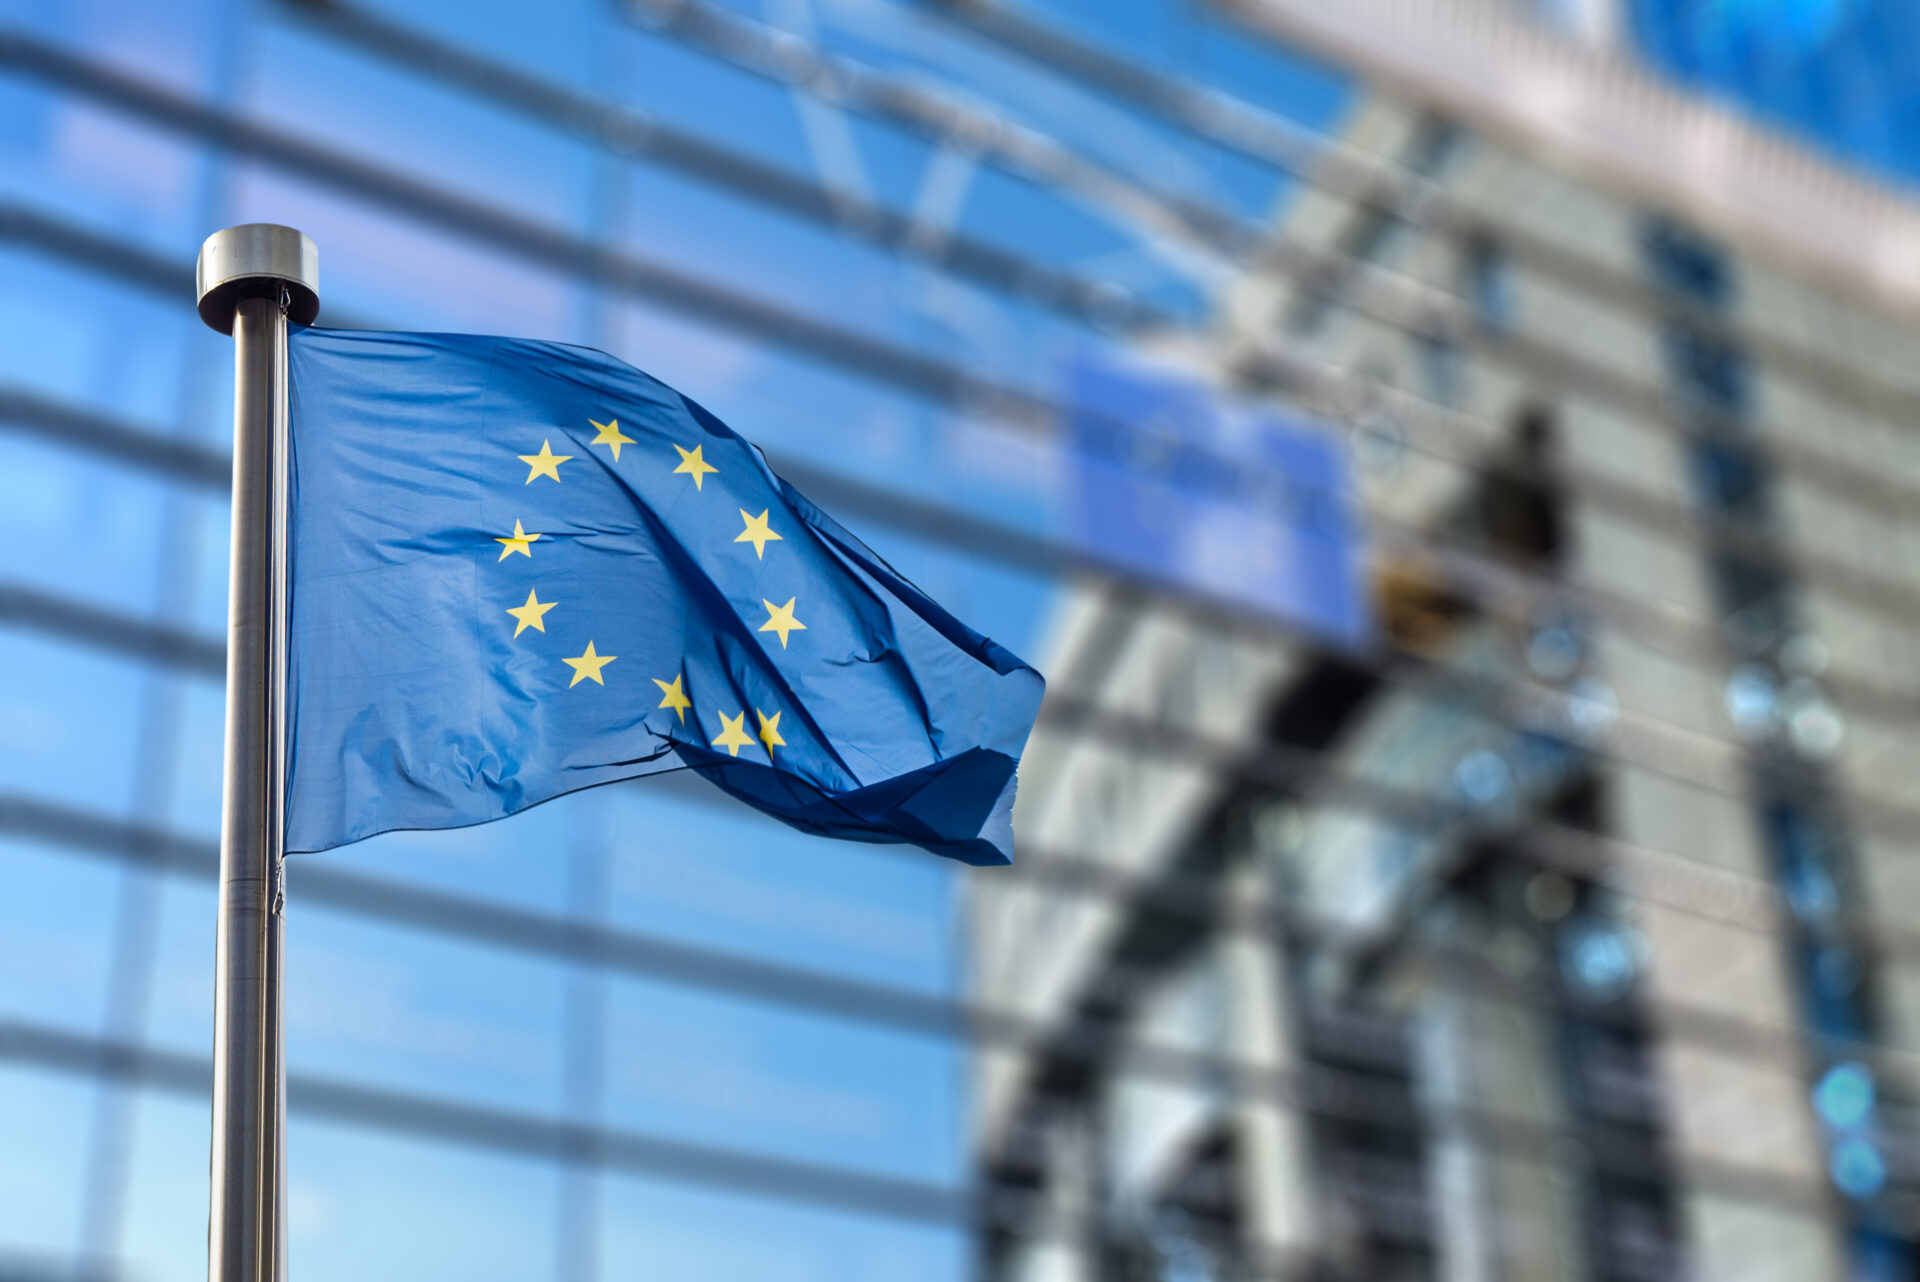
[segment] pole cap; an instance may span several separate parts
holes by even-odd
[[[208,237],[201,248],[195,270],[199,313],[206,325],[223,334],[232,335],[237,301],[256,285],[274,282],[284,285],[288,293],[287,318],[299,324],[311,324],[318,314],[318,251],[313,241],[297,229],[276,224],[256,223],[229,227]]]

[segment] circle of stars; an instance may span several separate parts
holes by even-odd
[[[732,714],[715,709],[723,728],[709,743],[736,758],[741,748],[759,743],[772,759],[773,750],[788,744],[780,731],[782,711],[765,712],[755,706],[756,732],[746,731],[746,708]],[[771,525],[771,508],[765,508],[756,516],[743,508],[738,510],[744,526],[731,542],[751,544],[756,560],[764,562],[768,544],[786,541]],[[591,637],[580,655],[560,659],[573,670],[568,690],[588,681],[605,689],[604,670],[620,656],[599,654]],[[797,596],[790,596],[784,606],[762,599],[767,618],[756,631],[775,634],[783,651],[788,650],[792,633],[808,629],[796,615]],[[539,600],[536,588],[530,588],[523,604],[504,608],[515,622],[514,639],[529,629],[546,634],[546,616],[562,602]],[[561,483],[561,467],[576,456],[553,453],[550,439],[543,439],[538,453],[515,455],[528,469],[525,486],[543,478]],[[650,678],[661,694],[657,709],[671,710],[682,727],[694,703],[686,688],[684,670],[667,679]],[[705,459],[703,442],[690,448],[672,444],[680,460],[671,473],[691,478],[696,494],[704,491],[704,479],[722,470]],[[638,445],[638,440],[621,432],[617,418],[604,423],[588,418],[597,435],[587,445],[607,448],[611,462],[619,463],[623,446]],[[525,530],[522,521],[516,518],[512,534],[492,538],[502,546],[497,562],[517,554],[533,560],[533,544],[550,536]]]

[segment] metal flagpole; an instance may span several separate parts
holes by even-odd
[[[318,313],[317,249],[295,228],[250,223],[217,232],[203,243],[197,263],[198,310],[205,323],[235,339],[235,417],[224,783],[217,937],[208,1282],[284,1282],[287,1273],[284,1222],[283,901],[282,835],[286,657],[286,542],[289,411],[287,346],[288,322],[310,323]]]

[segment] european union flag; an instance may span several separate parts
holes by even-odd
[[[1009,862],[1015,770],[1043,691],[1041,676],[1001,646],[967,629],[777,476],[756,449],[691,400],[606,354],[565,345],[489,337],[296,329],[292,336],[287,850],[319,851],[392,829],[457,827],[497,819],[573,790],[681,766],[801,830],[842,838],[906,842],[972,863]]]

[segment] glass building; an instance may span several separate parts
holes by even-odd
[[[798,836],[679,776],[597,789],[470,831],[394,834],[289,864],[290,1266],[302,1276],[605,1279],[1426,1282],[1920,1278],[1920,807],[1911,746],[1920,711],[1920,378],[1904,246],[1920,245],[1920,211],[1747,125],[1689,152],[1708,108],[1625,64],[1581,58],[1517,4],[1448,0],[1418,14],[1384,0],[615,0],[534,6],[389,0],[186,0],[173,4],[0,2],[0,1200],[0,1281],[203,1276],[232,352],[193,312],[192,256],[209,231],[249,220],[300,226],[321,248],[322,325],[534,335],[608,349],[696,398],[766,449],[776,468],[960,616],[1045,671],[1050,694],[1022,776],[1019,864],[994,871]],[[1663,67],[1667,48],[1642,5],[1625,21]],[[1642,131],[1611,150],[1567,121]]]

